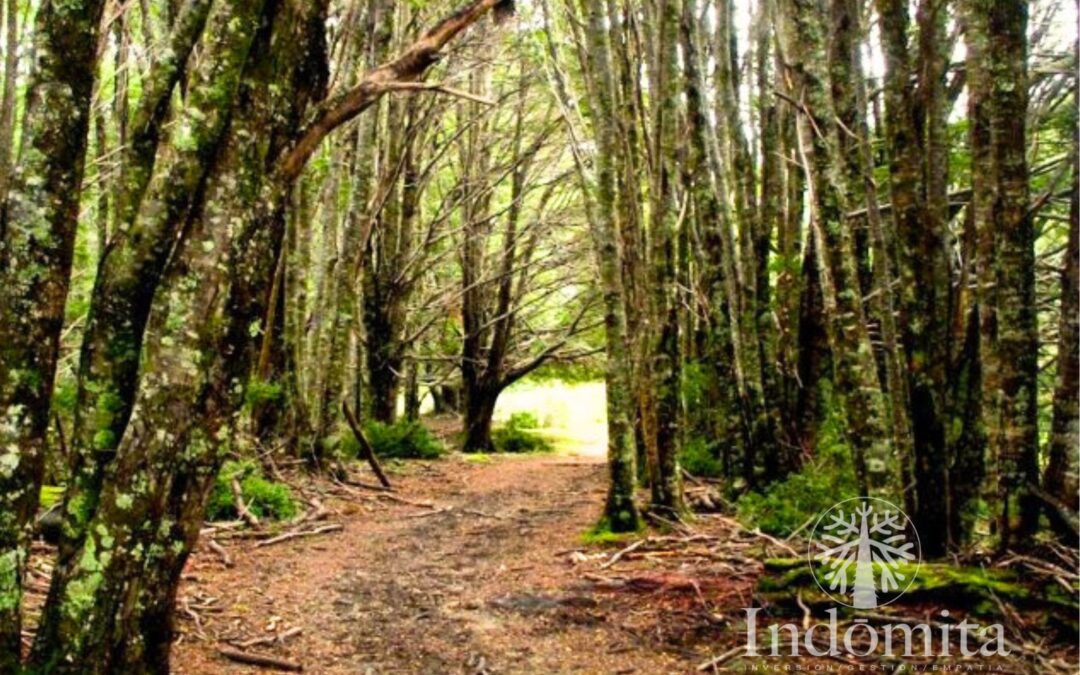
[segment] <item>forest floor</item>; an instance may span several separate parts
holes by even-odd
[[[343,523],[343,530],[258,548],[250,542],[225,545],[234,566],[225,567],[220,556],[202,545],[190,563],[180,595],[183,637],[173,653],[176,672],[191,674],[251,672],[253,668],[229,662],[217,652],[220,646],[251,644],[251,653],[271,654],[303,665],[307,673],[662,673],[691,671],[711,650],[679,647],[685,642],[701,643],[699,631],[724,624],[724,618],[705,613],[689,623],[658,616],[644,598],[607,590],[584,570],[597,570],[596,561],[609,556],[582,545],[581,536],[596,520],[604,499],[605,467],[601,458],[531,455],[411,463],[393,477],[399,501],[356,488],[309,484],[305,492],[334,490],[322,496],[332,521]],[[723,584],[748,600],[753,572],[748,576],[729,576]],[[268,644],[253,644],[251,639],[291,636]]]
[[[289,477],[295,489],[312,503],[317,518],[283,527],[283,532],[317,531],[311,536],[274,542],[271,532],[228,528],[206,533],[189,563],[178,598],[181,637],[173,652],[173,671],[187,675],[274,672],[266,666],[243,665],[225,657],[222,649],[267,657],[317,674],[594,674],[811,671],[818,672],[932,672],[949,663],[924,663],[914,669],[872,660],[740,658],[746,641],[745,607],[758,606],[754,591],[766,557],[798,557],[797,545],[746,530],[722,514],[698,514],[691,523],[616,542],[586,542],[583,536],[598,519],[605,495],[606,466],[592,451],[583,455],[451,456],[439,460],[390,464],[393,493],[298,475]],[[1048,644],[1042,635],[1024,641],[1024,659],[995,663],[966,660],[975,669],[950,672],[1061,673],[1076,663],[1076,644]],[[930,617],[936,606],[904,608],[908,615]],[[786,620],[808,623],[810,615],[796,608]],[[963,612],[968,606],[958,598],[949,605]]]

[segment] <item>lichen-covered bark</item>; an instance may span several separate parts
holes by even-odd
[[[227,122],[262,9],[262,0],[217,5],[209,18],[202,59],[190,79],[187,101],[177,117],[172,136],[155,168],[153,158],[159,128],[165,113],[156,106],[167,106],[183,62],[173,63],[172,50],[157,67],[163,71],[149,95],[161,100],[142,105],[130,155],[127,189],[122,190],[121,211],[129,210],[131,219],[116,232],[99,265],[84,336],[78,380],[78,394],[71,455],[72,480],[65,496],[65,518],[54,590],[58,593],[97,506],[103,481],[130,418],[139,385],[139,371],[144,333],[153,300],[170,255],[197,199]],[[182,45],[190,52],[202,22],[193,16]],[[126,206],[126,200],[139,200],[137,208]],[[139,182],[144,182],[145,194],[140,196]],[[154,176],[145,181],[152,168]]]
[[[977,111],[972,116],[973,204],[980,241],[978,257],[983,370],[983,409],[990,454],[994,461],[993,489],[999,502],[997,530],[1001,546],[1026,545],[1037,528],[1041,504],[1029,488],[1038,484],[1037,373],[1038,342],[1035,300],[1035,234],[1030,205],[1026,152],[1027,84],[1027,3],[1020,0],[971,0],[964,3],[969,61],[969,104]]]
[[[684,77],[686,108],[687,157],[682,169],[683,187],[693,206],[704,245],[699,275],[702,292],[708,300],[703,310],[702,325],[696,338],[703,381],[703,409],[695,412],[709,420],[700,431],[718,443],[724,468],[733,472],[735,455],[742,455],[743,474],[753,486],[756,449],[746,436],[742,407],[746,400],[736,378],[742,371],[732,364],[735,353],[732,332],[738,329],[738,314],[732,311],[725,276],[724,244],[720,228],[725,227],[709,162],[710,144],[716,142],[706,114],[706,98],[696,0],[684,0],[680,27],[685,64]],[[737,387],[726,386],[734,379]],[[696,411],[687,410],[688,417]]]
[[[612,121],[615,114],[615,86],[610,39],[605,26],[607,18],[601,3],[582,3],[587,19],[586,37],[589,47],[582,60],[594,78],[589,94],[594,108],[593,133],[597,140],[594,180],[586,200],[591,237],[598,267],[604,310],[606,362],[605,367],[609,483],[604,515],[608,528],[615,532],[635,531],[641,524],[634,498],[637,474],[633,423],[635,407],[628,337],[623,273],[619,245],[619,230],[616,188],[618,141]],[[582,161],[578,156],[578,170],[584,172]]]
[[[183,564],[196,539],[207,493],[230,441],[258,343],[256,330],[264,316],[285,224],[280,208],[288,187],[269,177],[319,79],[300,76],[306,58],[325,54],[315,46],[322,40],[321,19],[325,4],[276,5],[274,13],[264,12],[261,2],[231,4],[235,11],[248,13],[246,27],[260,35],[238,38],[257,45],[247,65],[239,64],[245,74],[226,141],[206,180],[206,199],[160,293],[157,306],[166,318],[152,348],[156,357],[146,363],[136,407],[86,533],[60,581],[55,585],[34,650],[34,672],[125,673],[167,673],[176,587]]]
[[[655,30],[656,48],[649,70],[650,86],[654,96],[650,110],[653,144],[650,171],[650,262],[649,266],[650,298],[649,330],[650,342],[650,383],[655,393],[656,437],[656,456],[651,481],[652,507],[678,514],[683,508],[681,478],[678,466],[678,427],[681,415],[680,394],[681,364],[675,270],[676,233],[685,214],[685,203],[681,204],[676,195],[678,150],[677,137],[680,91],[678,59],[679,29],[681,14],[679,0],[663,0],[658,4]]]
[[[893,397],[893,406],[907,402],[911,427],[911,457],[902,457],[904,482],[914,481],[914,489],[907,493],[907,507],[923,540],[928,556],[942,556],[949,541],[960,537],[959,524],[949,522],[949,456],[946,444],[947,405],[950,366],[950,241],[945,177],[947,159],[942,153],[944,114],[944,81],[947,8],[942,2],[922,2],[919,7],[919,47],[916,64],[912,64],[908,35],[910,29],[907,3],[895,0],[878,1],[886,60],[886,115],[890,164],[890,193],[897,240],[898,295],[906,368],[905,397]]]
[[[0,673],[16,670],[21,647],[21,584],[28,549],[31,518],[36,511],[44,461],[45,439],[65,304],[68,292],[89,123],[89,109],[96,64],[96,47],[103,0],[48,0],[39,5],[34,32],[36,61],[28,87],[21,160],[16,168],[0,225]]]
[[[876,375],[876,367],[866,325],[856,268],[850,223],[846,217],[842,175],[843,159],[839,156],[835,110],[829,92],[830,78],[825,57],[827,33],[825,5],[817,0],[785,0],[781,5],[780,33],[785,62],[791,72],[794,85],[793,96],[801,110],[798,129],[800,149],[811,197],[810,222],[817,253],[826,329],[832,354],[836,388],[845,416],[847,436],[852,448],[858,477],[863,490],[882,479],[890,454],[890,443],[883,396]]]

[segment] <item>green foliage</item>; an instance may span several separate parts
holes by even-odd
[[[283,391],[281,385],[275,382],[254,379],[249,382],[245,392],[245,402],[249,408],[263,404],[280,402],[283,396]]]
[[[823,427],[818,437],[816,456],[798,473],[792,474],[787,480],[771,485],[763,493],[753,492],[743,495],[736,504],[738,519],[748,527],[758,527],[764,532],[780,536],[787,536],[838,502],[858,495],[849,446],[844,442],[839,423],[831,418]]]
[[[512,414],[507,422],[493,432],[492,439],[496,449],[500,452],[509,453],[547,452],[552,450],[551,444],[540,434],[536,433],[536,429],[540,426],[536,416],[527,412],[518,412]]]
[[[274,520],[286,520],[295,516],[298,511],[295,500],[289,487],[265,478],[256,464],[250,460],[226,462],[217,476],[207,508],[207,520],[226,520],[238,517],[231,483],[235,477],[240,483],[242,496],[247,507],[259,518],[268,518]]]
[[[688,440],[680,450],[679,461],[682,467],[691,475],[709,477],[721,477],[723,470],[722,464],[717,456],[718,441],[711,442],[699,437],[695,437]]]
[[[40,492],[40,507],[46,509],[51,507],[58,503],[62,498],[65,490],[64,486],[46,485],[42,485]]]
[[[386,424],[375,421],[367,422],[364,426],[364,432],[376,455],[380,458],[421,459],[435,459],[444,454],[445,449],[441,443],[423,424],[415,420],[400,420],[392,424]],[[346,430],[339,434],[342,455],[350,457],[360,456],[360,449],[358,443],[350,431]]]

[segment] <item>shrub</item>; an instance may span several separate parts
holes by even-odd
[[[818,436],[816,456],[797,473],[791,475],[784,481],[771,485],[761,493],[753,492],[743,495],[736,504],[738,519],[749,527],[758,527],[764,532],[779,536],[789,535],[839,501],[858,496],[858,487],[855,479],[850,447],[844,441],[839,422],[833,418],[824,423]]]
[[[364,426],[364,432],[376,455],[380,458],[425,459],[436,459],[445,452],[443,445],[423,424],[415,420],[400,420],[392,424],[386,424],[375,421],[367,422]],[[349,456],[359,456],[359,445],[351,433],[343,433],[343,449]]]
[[[511,415],[507,422],[493,432],[492,439],[496,449],[500,452],[513,453],[546,452],[552,449],[551,444],[543,437],[535,431],[539,426],[536,416],[527,412],[518,412]]]
[[[253,461],[227,461],[218,473],[207,508],[206,517],[210,520],[224,520],[236,518],[238,514],[236,510],[232,484],[234,478],[240,482],[242,496],[246,505],[257,517],[275,520],[286,520],[295,516],[298,510],[290,488],[286,485],[266,479]]]
[[[720,477],[723,472],[722,464],[716,455],[717,442],[709,442],[702,438],[696,437],[685,443],[680,452],[679,460],[682,467],[691,475],[707,477]]]

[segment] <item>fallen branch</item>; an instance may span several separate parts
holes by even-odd
[[[278,634],[269,635],[251,639],[235,643],[238,648],[244,649],[265,644],[278,643],[282,643],[287,639],[302,633],[302,627],[297,626]]]
[[[213,539],[207,539],[207,545],[212,551],[218,555],[224,565],[229,568],[233,567],[233,561],[223,546]]]
[[[643,545],[650,540],[646,539],[640,539],[617,552],[607,561],[599,566],[602,570],[610,567],[617,563],[623,556],[635,550]]]
[[[238,515],[252,527],[258,527],[260,523],[256,515],[249,510],[243,499],[242,490],[239,480],[234,476],[231,482],[231,486]]]
[[[378,461],[376,456],[374,450],[364,435],[355,416],[348,406],[347,402],[342,401],[342,410],[348,424],[354,436],[360,445],[362,452],[375,474],[381,485],[388,489],[392,488],[391,484]]]
[[[312,530],[287,532],[255,544],[255,548],[258,548],[298,538],[313,536],[329,532],[338,531],[343,529],[343,525],[339,523],[333,523],[316,528]]]
[[[304,667],[300,664],[286,659],[266,655],[246,652],[226,647],[219,647],[218,653],[230,660],[251,665],[263,666],[291,672],[302,672]]]

